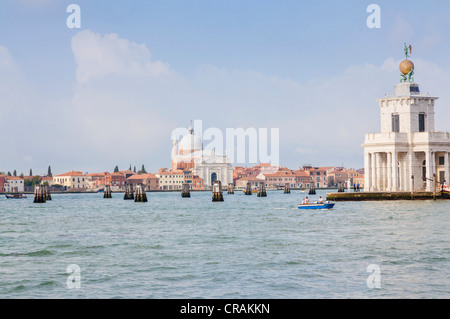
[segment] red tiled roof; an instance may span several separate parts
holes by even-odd
[[[57,177],[62,176],[83,176],[83,173],[80,171],[72,171],[70,172],[58,175],[56,175]]]

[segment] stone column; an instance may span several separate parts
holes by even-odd
[[[392,152],[392,191],[397,191],[399,190],[398,175],[398,155],[396,151]]]
[[[432,191],[432,184],[433,184],[432,180],[433,176],[432,167],[432,162],[433,152],[429,151],[426,151],[426,179],[427,177],[426,184],[426,191]]]
[[[377,169],[376,164],[376,154],[374,151],[371,156],[371,191],[377,191],[377,184],[376,173]]]
[[[377,168],[376,173],[376,183],[378,191],[384,191],[383,186],[383,177],[382,158],[382,153],[376,153],[376,164]]]
[[[387,180],[387,191],[392,191],[392,152],[388,152],[386,153],[387,157],[387,170],[386,174]]]
[[[371,189],[371,153],[367,152],[365,152],[364,155],[364,165],[365,169],[364,180],[364,191],[370,191]]]
[[[444,177],[447,184],[448,185],[450,185],[450,174],[449,157],[449,153],[445,152],[444,158],[445,172],[445,173]]]
[[[436,152],[431,152],[431,172],[430,174],[432,180],[434,178],[434,174],[436,174]],[[432,192],[435,186],[435,181],[431,181],[432,189],[431,188]],[[437,179],[437,176],[436,177]]]

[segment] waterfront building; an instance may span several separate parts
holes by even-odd
[[[106,185],[110,185],[113,190],[124,190],[125,186],[126,179],[124,174],[120,172],[116,172],[111,174],[109,173],[105,174],[104,180],[104,184]]]
[[[400,64],[400,69],[404,77],[401,82],[395,85],[394,94],[378,99],[381,116],[381,132],[366,134],[363,146],[364,150],[364,158],[365,178],[364,191],[411,191],[412,175],[414,179],[413,186],[415,190],[421,190],[432,191],[434,187],[433,177],[436,176],[438,184],[449,180],[450,164],[449,160],[450,146],[450,132],[440,132],[435,130],[435,103],[438,97],[422,93],[418,84],[413,81],[411,75],[414,71],[414,64],[407,59]]]
[[[203,180],[202,178],[196,175],[194,175],[192,176],[191,189],[196,190],[202,190],[204,189]]]
[[[334,167],[314,167],[309,165],[305,165],[300,168],[299,167],[299,171],[304,171],[308,172],[311,177],[311,180],[316,188],[322,188],[327,187],[329,186],[328,177],[328,172],[332,171]]]
[[[164,190],[181,190],[182,186],[185,181],[185,175],[189,176],[184,170],[178,169],[173,170],[171,169],[161,168],[158,173],[159,179],[159,189]],[[190,170],[186,170],[186,172],[191,172]]]
[[[343,183],[347,182],[348,178],[348,175],[345,169],[339,168],[337,168],[328,173],[328,182],[330,186],[336,186],[340,184],[338,183]]]
[[[191,124],[187,133],[178,143],[178,140],[172,140],[172,171],[181,170],[192,170],[192,174],[196,175],[203,179],[205,187],[211,188],[214,181],[219,179],[222,183],[223,186],[233,182],[233,169],[231,161],[227,157],[226,155],[216,153],[215,150],[204,150],[202,140],[198,134],[195,134]]]
[[[5,176],[1,175],[0,176],[0,192],[3,192],[1,193],[5,192],[5,186],[6,180]]]
[[[58,175],[57,175],[53,178],[54,184],[57,184],[63,186],[68,190],[82,190],[86,189],[88,185],[86,177],[81,171],[73,171]]]
[[[159,190],[159,179],[155,174],[147,173],[145,174],[135,174],[131,176],[126,179],[126,183],[135,186],[138,184],[142,184],[144,186],[144,190],[148,191],[153,190]]]
[[[4,186],[4,190],[6,193],[13,192],[24,192],[24,179],[16,176],[6,176],[5,179]]]
[[[44,185],[46,182],[48,186],[52,186],[54,183],[53,178],[49,176],[43,176],[41,179],[40,184]]]
[[[105,173],[90,173],[85,176],[87,183],[87,188],[91,189],[100,188],[104,188],[105,185],[104,182]]]
[[[260,186],[261,182],[264,182],[265,184],[265,179],[262,179],[250,176],[246,176],[238,179],[235,181],[235,188],[239,190],[243,190],[246,189],[247,185],[247,183],[250,183],[250,186],[253,188]]]
[[[309,188],[312,181],[310,174],[306,171],[301,170],[295,171],[285,168],[281,168],[280,170],[274,173],[270,174],[266,174],[264,175],[266,183],[266,188],[271,188],[284,187],[286,183],[289,184],[290,188]]]

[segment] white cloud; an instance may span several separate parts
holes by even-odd
[[[93,78],[99,78],[111,75],[124,75],[153,76],[170,75],[170,70],[169,65],[160,61],[151,61],[151,54],[147,47],[143,44],[136,44],[120,37],[116,34],[108,34],[102,37],[100,34],[86,30],[78,33],[72,38],[72,50],[74,54],[77,65],[77,80],[79,84],[84,83]]]
[[[89,31],[81,31],[73,37],[72,44],[77,76],[73,95],[59,101],[39,96],[24,79],[13,58],[6,48],[0,46],[0,105],[2,112],[10,117],[4,127],[10,138],[5,145],[11,150],[3,159],[8,165],[0,170],[12,170],[18,159],[22,159],[25,171],[32,164],[47,168],[50,163],[54,170],[63,171],[68,169],[87,170],[106,170],[118,165],[123,168],[144,163],[148,169],[155,170],[162,166],[170,166],[170,133],[176,127],[188,124],[189,120],[203,119],[203,130],[209,127],[280,128],[280,164],[295,167],[303,162],[318,165],[342,165],[361,167],[363,163],[362,142],[366,133],[379,131],[379,108],[376,99],[393,92],[393,86],[399,81],[398,60],[388,57],[381,65],[367,64],[350,66],[339,74],[312,80],[306,84],[249,70],[232,70],[211,65],[200,66],[194,76],[188,78],[179,74],[165,62],[152,60],[151,52],[144,44],[137,44],[113,34],[103,36]],[[440,96],[436,109],[436,128],[449,131],[448,119],[450,114],[447,71],[431,62],[416,57],[416,80],[421,86],[422,92]],[[14,131],[19,121],[22,130]]]

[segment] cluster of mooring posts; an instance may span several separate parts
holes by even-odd
[[[46,185],[37,185],[35,186],[34,195],[34,203],[46,203],[47,200],[52,200],[49,189],[50,188]]]
[[[124,200],[132,200],[134,199],[133,184],[126,184],[125,187]]]
[[[182,198],[190,198],[190,189],[189,184],[185,183],[183,184],[182,185],[182,189],[181,194]]]
[[[284,189],[284,193],[286,194],[290,194],[290,185],[289,183],[285,183]]]
[[[148,201],[147,198],[144,186],[143,184],[138,184],[137,186],[136,184],[135,196],[134,201],[137,202],[146,202]]]
[[[257,195],[259,197],[267,197],[267,195],[265,186],[265,182],[261,182],[259,186],[258,192]]]
[[[106,185],[104,188],[104,194],[103,198],[112,198],[112,194],[110,185]]]
[[[213,186],[213,192],[212,201],[215,202],[222,202],[224,201],[223,197],[222,186],[221,181],[214,181]]]

